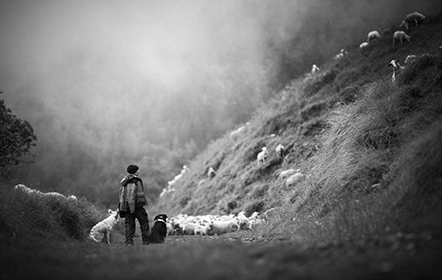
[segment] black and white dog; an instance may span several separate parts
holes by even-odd
[[[156,216],[154,220],[154,224],[151,230],[151,232],[148,239],[149,243],[164,243],[166,238],[167,233],[167,229],[166,222],[168,218],[166,214],[161,214]]]

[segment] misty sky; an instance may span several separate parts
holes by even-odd
[[[400,16],[417,9],[425,13],[435,12],[435,0],[404,1],[396,0],[357,1],[349,0],[270,0],[266,1],[250,0],[86,0],[5,0],[0,2],[0,90],[7,106],[19,117],[30,122],[38,138],[38,148],[63,154],[70,152],[67,144],[76,141],[99,156],[110,151],[134,149],[149,140],[148,135],[152,127],[161,137],[161,125],[180,105],[180,98],[214,101],[214,96],[234,94],[236,89],[243,87],[258,92],[268,84],[269,65],[264,56],[269,40],[286,41],[298,31],[306,15],[329,16],[333,21],[354,22],[371,21],[369,28],[379,28],[373,22]],[[332,5],[337,1],[344,8],[353,3],[347,17],[343,17]],[[234,128],[235,123],[227,123],[226,127]]]
[[[106,138],[119,127],[132,123],[134,127],[160,121],[142,112],[157,109],[167,97],[188,92],[190,88],[197,88],[209,75],[212,87],[219,91],[228,90],[224,81],[231,74],[232,66],[259,86],[263,81],[261,56],[264,40],[262,27],[270,15],[265,5],[256,5],[251,1],[117,1],[113,0],[99,1],[24,1],[1,1],[0,34],[2,40],[0,61],[1,67],[0,85],[7,103],[19,117],[27,119],[35,128],[40,140],[47,134],[38,130],[48,125],[61,133],[70,132],[66,137],[75,137],[80,131],[83,140],[92,140],[97,137]],[[283,16],[284,11],[274,11]],[[134,110],[140,118],[134,117]]]

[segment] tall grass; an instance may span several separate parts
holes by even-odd
[[[362,98],[354,103],[336,108],[329,119],[330,129],[324,132],[322,149],[310,160],[309,177],[301,184],[288,191],[278,189],[281,185],[275,185],[270,188],[278,199],[284,199],[283,205],[279,210],[279,216],[271,222],[267,229],[268,233],[278,231],[301,241],[330,240],[351,240],[376,235],[380,235],[393,230],[427,230],[432,228],[442,229],[439,217],[442,209],[440,203],[442,196],[442,93],[442,61],[440,56],[423,55],[400,74],[396,83],[386,80],[378,81],[365,88],[361,93]]]
[[[24,192],[10,187],[7,183],[3,183],[0,187],[0,239],[6,243],[13,244],[34,244],[42,241],[63,240],[75,240],[84,241],[91,227],[100,220],[101,216],[96,207],[84,198],[75,201],[49,196],[41,196]]]

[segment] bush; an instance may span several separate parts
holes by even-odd
[[[86,239],[88,233],[91,227],[100,220],[99,213],[93,204],[89,203],[83,198],[77,201],[69,200],[57,197],[47,196],[43,196],[14,189],[2,185],[0,189],[0,223],[2,226],[0,232],[0,236],[6,243],[10,243],[14,241],[25,242],[33,240],[66,240],[73,239],[82,241]]]

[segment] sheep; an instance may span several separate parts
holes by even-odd
[[[119,211],[112,211],[110,208],[108,211],[109,215],[107,218],[93,226],[88,237],[92,240],[96,242],[100,242],[97,238],[98,233],[99,234],[104,234],[102,241],[106,239],[106,243],[110,246],[110,234],[117,223],[119,219]]]
[[[277,156],[283,158],[285,156],[285,152],[286,152],[285,148],[282,144],[278,144],[275,149]]]
[[[290,176],[296,173],[300,172],[300,169],[286,169],[288,170],[281,171],[279,174],[278,178],[282,180],[284,180]]]
[[[209,226],[207,225],[201,225],[197,224],[199,225],[195,226],[194,230],[194,234],[197,235],[208,235],[209,230]]]
[[[360,44],[359,47],[361,49],[365,48],[369,45],[368,42],[364,42]]]
[[[406,65],[407,65],[411,63],[417,59],[419,57],[416,55],[409,55],[405,58],[404,63]]]
[[[249,219],[245,216],[245,212],[239,212],[236,218],[238,222],[238,224],[240,229],[250,229],[249,224],[250,226],[250,222]]]
[[[77,201],[77,197],[75,195],[71,195],[67,197],[68,200],[73,201]]]
[[[302,173],[298,172],[292,175],[287,179],[285,183],[286,187],[289,187],[294,186],[305,178],[305,175]]]
[[[411,13],[406,16],[405,20],[403,20],[399,26],[400,27],[405,26],[406,30],[408,30],[411,23],[415,23],[416,26],[418,26],[420,22],[422,22],[424,21],[426,17],[420,13],[416,11],[416,12]]]
[[[371,42],[373,40],[380,38],[380,35],[378,31],[374,30],[375,31],[370,31],[367,36],[367,42]]]
[[[389,66],[393,68],[392,78],[392,82],[394,83],[396,78],[397,73],[404,68],[404,67],[400,65],[397,61],[393,59],[387,66]]]
[[[226,221],[214,221],[209,224],[209,228],[208,233],[211,235],[219,235],[231,232],[234,232],[239,230],[239,226],[237,221],[233,219],[232,220]]]
[[[246,127],[250,125],[250,122],[247,122],[246,124],[238,128],[230,133],[230,139],[234,141],[236,141],[239,135],[244,131]]]
[[[175,229],[173,224],[171,223],[173,222],[167,221],[166,224],[167,232],[167,236],[174,235],[175,233]]]
[[[341,49],[340,53],[335,56],[334,59],[337,60],[343,58],[346,54],[347,56],[347,51],[346,53],[345,49]]]
[[[268,152],[266,147],[263,147],[261,152],[260,153],[259,152],[257,156],[258,164],[260,165],[265,164],[266,160],[268,156]]]
[[[192,222],[188,222],[190,223],[187,223],[182,226],[182,230],[184,235],[195,235],[195,229],[198,225],[199,224]]]
[[[215,177],[216,176],[216,172],[214,168],[213,167],[209,167],[209,169],[207,173],[208,178],[211,179]]]
[[[403,41],[406,40],[409,42],[410,42],[411,37],[408,35],[403,31],[395,31],[393,35],[393,46],[394,46],[396,41],[399,40],[401,44],[402,45],[403,45]]]
[[[312,65],[311,74],[314,74],[320,71],[319,66],[318,68],[316,64],[314,64]]]
[[[258,219],[259,217],[259,212],[255,212],[257,211],[253,212],[249,218],[249,220]]]

